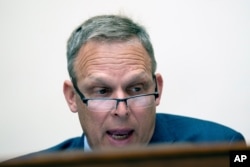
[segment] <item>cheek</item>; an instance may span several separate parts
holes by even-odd
[[[156,111],[155,107],[155,106],[142,111],[137,111],[136,117],[138,122],[139,122],[139,137],[144,141],[149,141],[151,139],[155,124],[155,111]]]
[[[86,107],[83,109],[78,111],[78,113],[81,125],[83,130],[87,135],[97,139],[98,138],[102,135],[103,131],[103,127],[106,116],[106,113],[99,113],[91,112],[87,110],[86,111]]]
[[[78,111],[78,113],[80,121],[82,128],[84,131],[85,132],[91,132],[91,128],[93,132],[93,129],[97,129],[100,125],[102,118],[98,115],[96,113],[88,111],[85,107],[84,109]]]

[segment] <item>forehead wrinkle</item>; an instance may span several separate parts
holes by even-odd
[[[126,43],[122,42],[124,43],[113,43],[115,44],[103,43],[105,44],[95,43],[99,47],[92,47],[95,45],[90,45],[90,47],[87,47],[87,45],[83,46],[80,50],[76,59],[75,66],[75,71],[77,71],[78,72],[77,77],[84,77],[88,74],[85,73],[90,70],[101,69],[107,69],[122,70],[120,66],[123,66],[129,69],[134,70],[132,69],[142,68],[143,70],[151,72],[152,70],[151,64],[151,60],[149,56],[144,48],[139,42],[135,43],[136,42],[130,43],[132,42]],[[134,44],[136,45],[131,45]]]
[[[119,58],[117,59],[113,57],[109,58],[105,58],[107,57],[103,58],[99,58],[98,61],[94,61],[86,67],[86,71],[91,71],[91,73],[87,73],[86,76],[91,75],[92,72],[101,72],[105,70],[108,70],[111,74],[115,75],[116,73],[116,72],[120,71],[120,72],[124,71],[123,73],[125,74],[130,71],[134,70],[149,71],[150,71],[147,64],[142,60],[144,59],[136,59],[136,60],[132,58]],[[105,59],[105,61],[102,61],[102,59]],[[108,60],[109,59],[111,60]]]
[[[147,62],[146,63],[142,56],[138,54],[138,55],[133,54],[133,57],[130,56],[130,57],[126,55],[129,55],[129,53],[123,53],[125,54],[113,55],[115,54],[105,56],[90,60],[89,62],[90,62],[94,65],[112,65],[110,66],[117,65],[142,65],[146,66]]]

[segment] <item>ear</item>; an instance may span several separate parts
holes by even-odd
[[[156,105],[158,106],[160,104],[161,94],[162,96],[163,84],[163,79],[161,75],[161,74],[158,73],[154,76],[156,76],[156,78],[158,89],[159,96],[158,97],[156,100]]]
[[[63,88],[63,92],[68,105],[71,111],[75,113],[76,112],[77,112],[76,96],[76,94],[74,90],[72,82],[68,80],[66,80],[65,82],[64,80]]]

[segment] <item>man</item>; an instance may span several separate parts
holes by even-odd
[[[130,145],[146,145],[156,143],[195,142],[226,142],[230,143],[238,141],[244,141],[243,136],[233,130],[218,124],[200,120],[164,114],[156,114],[156,106],[160,104],[163,85],[163,80],[161,74],[155,74],[156,68],[156,62],[152,45],[150,41],[149,36],[143,27],[124,17],[112,15],[105,15],[91,18],[77,28],[72,34],[68,42],[68,49],[67,53],[68,63],[68,69],[71,81],[64,81],[64,94],[71,111],[78,113],[80,122],[84,133],[81,138],[71,140],[66,142],[69,147],[77,141],[82,143],[76,146],[72,146],[73,149],[90,149],[94,150],[101,149],[108,147],[124,147]],[[60,150],[65,148],[60,146],[54,148]]]
[[[68,70],[71,80],[66,80],[64,83],[63,91],[70,110],[75,113],[78,113],[80,122],[84,133],[81,137],[70,139],[62,143],[51,148],[47,149],[41,152],[65,151],[70,150],[99,150],[111,147],[123,147],[137,145],[145,146],[150,144],[163,143],[186,143],[219,142],[229,143],[244,141],[243,135],[225,126],[212,122],[185,117],[167,114],[156,114],[156,108],[160,103],[163,85],[163,79],[160,73],[155,74],[156,68],[156,62],[152,45],[149,36],[143,27],[135,23],[128,18],[122,16],[110,15],[103,15],[91,18],[78,27],[72,34],[68,41],[67,50]]]

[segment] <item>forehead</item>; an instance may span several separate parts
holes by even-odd
[[[112,75],[124,75],[129,72],[137,71],[144,72],[151,74],[152,72],[151,64],[151,60],[147,52],[140,42],[136,39],[133,39],[129,41],[114,41],[110,42],[90,41],[80,48],[80,50],[76,58],[75,62],[75,66],[74,66],[77,78],[81,79],[98,73],[104,73]]]

